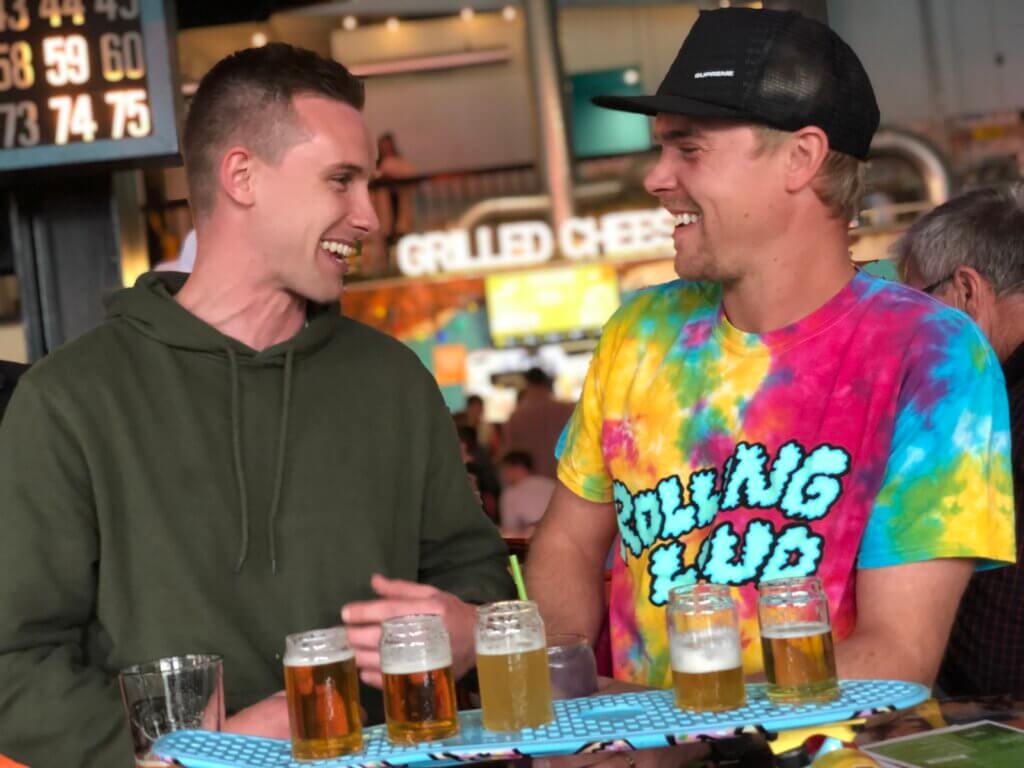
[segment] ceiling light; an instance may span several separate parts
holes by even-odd
[[[508,5],[503,8],[502,13],[503,18],[507,21],[514,21],[517,16],[517,10],[513,5]]]
[[[474,18],[475,14],[473,7],[463,7],[460,13],[461,17],[464,21],[470,21]]]
[[[639,83],[640,77],[639,72],[635,69],[629,68],[623,74],[623,82],[627,85],[635,85]]]
[[[251,38],[251,42],[253,47],[262,47],[266,45],[268,41],[267,35],[262,32],[255,32]]]
[[[359,23],[357,17],[350,15],[346,15],[342,21],[342,26],[344,30],[349,31],[354,31],[358,27]]]
[[[398,17],[389,17],[386,21],[385,25],[387,29],[393,31],[398,29],[400,24]]]

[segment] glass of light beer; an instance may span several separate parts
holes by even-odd
[[[673,682],[676,702],[681,709],[701,711],[722,711],[742,707],[746,700],[738,618],[735,606],[727,586],[714,584],[692,584],[671,590],[667,614]]]
[[[396,744],[410,744],[447,738],[458,733],[459,728],[450,639],[441,617],[437,615],[410,615],[383,621],[380,648],[385,712],[389,739]]]
[[[758,613],[765,671],[768,683],[767,694],[773,703],[794,704],[832,701],[840,695],[827,600],[818,577],[799,577],[761,582],[759,589]]]
[[[344,627],[333,627],[289,635],[286,639],[284,668],[293,757],[300,761],[338,757],[362,749],[362,734],[359,701],[358,679],[354,652],[350,645]]]
[[[554,720],[548,660],[543,622],[535,603],[531,601],[505,601],[478,607],[475,637],[477,665],[482,709],[482,722],[485,729],[500,732],[511,732],[539,726]]]

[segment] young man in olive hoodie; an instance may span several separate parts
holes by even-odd
[[[40,362],[22,381],[0,434],[0,738],[0,752],[35,767],[129,767],[133,755],[115,680],[119,667],[157,657],[202,651],[224,655],[229,730],[285,737],[281,655],[285,633],[347,622],[364,682],[379,685],[378,623],[391,614],[441,612],[449,626],[457,674],[472,665],[473,604],[503,597],[510,592],[502,542],[469,488],[451,419],[430,374],[403,345],[339,315],[337,304],[349,254],[378,226],[366,188],[376,159],[361,113],[363,88],[342,66],[289,46],[275,45],[236,53],[216,65],[198,87],[185,129],[185,158],[199,244],[193,275],[154,272],[115,297],[105,324]],[[363,698],[373,718],[374,700]]]

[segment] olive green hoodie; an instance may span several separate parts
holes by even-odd
[[[431,375],[402,344],[338,314],[336,307],[310,307],[307,326],[290,340],[259,352],[221,334],[172,300],[185,276],[154,272],[114,297],[106,323],[37,364],[21,381],[0,430],[0,751],[35,768],[131,765],[131,749],[115,679],[118,668],[149,659],[187,653],[222,653],[229,713],[283,688],[281,657],[285,633],[338,624],[342,604],[371,597],[370,574],[427,582],[476,603],[510,595],[503,542],[481,510],[468,484],[451,419]]]

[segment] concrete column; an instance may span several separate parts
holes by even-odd
[[[525,15],[527,44],[538,127],[538,145],[540,165],[550,195],[552,224],[557,230],[563,222],[572,217],[574,200],[572,164],[563,95],[563,78],[557,31],[557,0],[523,0]]]

